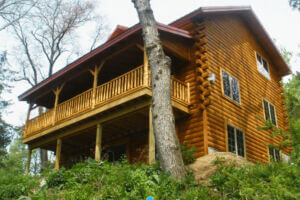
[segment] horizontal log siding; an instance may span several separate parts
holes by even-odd
[[[206,27],[205,31],[207,36],[208,44],[207,43],[209,68],[210,72],[216,74],[216,81],[212,84],[211,103],[208,109],[209,130],[208,141],[209,146],[216,148],[222,151],[227,151],[226,123],[228,123],[243,131],[245,135],[246,155],[248,160],[267,162],[269,158],[266,144],[271,143],[279,144],[281,138],[277,137],[272,139],[267,131],[260,131],[256,128],[263,125],[257,118],[258,115],[264,118],[263,101],[263,97],[275,106],[278,128],[284,128],[283,117],[283,108],[281,104],[280,88],[278,82],[281,78],[274,69],[271,61],[242,20],[233,16],[223,16],[221,17],[206,18]],[[240,89],[241,105],[237,105],[223,95],[221,84],[221,69],[223,69],[232,76],[238,79]],[[264,77],[257,69],[257,65],[255,55],[255,51],[268,60],[271,77],[271,81]]]
[[[181,144],[186,141],[192,146],[196,146],[197,150],[194,157],[199,157],[204,155],[203,142],[203,126],[202,113],[199,107],[199,93],[197,89],[197,84],[195,80],[195,63],[193,57],[191,63],[183,68],[179,71],[177,73],[180,80],[187,83],[188,81],[190,84],[190,116],[187,118],[181,120],[177,123],[178,127],[178,133]]]

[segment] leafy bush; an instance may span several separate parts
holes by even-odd
[[[194,154],[196,151],[196,146],[189,147],[188,142],[184,142],[181,146],[181,151],[183,160],[185,165],[187,165],[192,164],[195,160],[196,159],[194,155]]]
[[[186,174],[185,178],[181,181],[177,181],[171,178],[170,174],[162,172],[158,165],[146,166],[148,165],[131,165],[124,161],[117,163],[112,163],[104,162],[100,163],[90,160],[84,163],[78,163],[68,170],[62,169],[56,171],[52,170],[47,170],[40,178],[46,179],[46,185],[38,189],[38,178],[22,175],[9,175],[0,170],[0,199],[16,199],[23,195],[22,199],[30,198],[33,200],[64,199],[68,200],[85,199],[93,199],[102,200],[106,199],[117,200],[121,199],[126,200],[140,200],[152,195],[154,199],[171,200],[177,199],[184,200],[211,199],[300,199],[300,181],[299,177],[300,173],[300,163],[289,164],[279,163],[272,163],[269,165],[256,165],[238,168],[231,166],[227,167],[223,166],[224,161],[220,159],[214,162],[218,166],[218,171],[211,177],[210,186],[197,185],[192,174]]]
[[[176,181],[170,177],[170,175],[161,171],[158,165],[149,166],[145,165],[130,165],[125,161],[113,164],[106,162],[98,163],[91,160],[85,163],[78,163],[69,170],[62,169],[48,173],[46,180],[47,184],[45,188],[40,190],[37,194],[30,196],[35,199],[85,199],[126,199],[135,200],[145,199],[149,196],[152,196],[156,199],[208,199],[208,188],[197,185],[192,174],[188,174],[184,180],[180,181]]]
[[[0,199],[13,199],[23,195],[27,195],[31,194],[32,189],[38,186],[38,182],[37,178],[26,175],[21,174],[19,175],[5,171],[2,169],[0,169]]]
[[[265,165],[259,164],[251,166],[237,168],[233,166],[225,167],[221,165],[219,169],[216,174],[211,177],[211,184],[219,194],[220,198],[229,199],[296,199],[300,199],[300,181],[299,177],[300,173],[300,167],[298,164],[272,163],[269,165]]]

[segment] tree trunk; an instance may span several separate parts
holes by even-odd
[[[164,171],[169,171],[174,178],[181,179],[185,173],[184,165],[180,149],[179,141],[178,140],[175,129],[175,122],[171,102],[170,77],[171,79],[171,59],[165,55],[162,47],[153,13],[150,4],[150,0],[132,0],[137,11],[142,28],[144,44],[146,49],[146,52],[151,70],[152,92],[152,116],[153,126],[159,157],[160,165]]]
[[[48,167],[48,155],[47,150],[43,149],[39,149],[40,156],[41,166],[41,172]],[[43,108],[42,107],[38,107],[38,110],[40,116],[43,112]]]

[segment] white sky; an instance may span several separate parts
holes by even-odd
[[[276,39],[277,44],[296,54],[300,53],[300,11],[293,11],[288,4],[288,0],[151,0],[152,9],[153,9],[156,20],[159,22],[167,24],[177,19],[202,6],[225,6],[250,5],[269,34],[271,38]],[[112,31],[118,24],[130,27],[138,22],[136,11],[131,2],[131,0],[101,0],[99,6],[99,12],[106,17],[107,23],[110,27]],[[5,115],[5,119],[10,123],[16,125],[21,125],[24,123],[27,110],[27,104],[17,101],[17,96],[24,92],[29,87],[19,83],[13,90],[13,92],[5,97],[12,99],[13,104]],[[11,39],[8,34],[0,33],[0,51],[7,49],[9,50],[11,45],[8,41]],[[300,71],[300,58],[295,56],[292,60],[291,65],[293,72]],[[84,38],[82,35],[82,42],[84,45]]]

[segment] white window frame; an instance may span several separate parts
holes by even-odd
[[[223,69],[221,69],[221,77],[222,93],[223,95],[229,98],[234,102],[240,105],[241,105],[241,97],[240,88],[239,81],[238,79],[234,77],[229,73]],[[231,84],[232,79],[238,80],[237,81],[238,86],[239,98],[239,102],[238,102],[235,100],[233,98],[232,83]],[[227,96],[224,91],[223,73],[224,71],[227,75],[228,73],[229,79],[230,95],[231,96]]]
[[[260,73],[265,77],[270,80],[271,80],[270,73],[269,63],[268,63],[266,59],[257,52],[255,52],[255,57],[257,65],[257,68]],[[262,66],[261,67],[258,60],[258,56],[261,57]],[[267,65],[267,72],[263,65],[263,61],[265,61]],[[260,71],[263,70],[265,71]]]
[[[264,98],[263,99],[263,111],[265,120],[268,120],[266,119],[265,106],[264,102],[265,100],[268,104],[268,107],[269,113],[268,113],[270,118],[271,119],[269,119],[274,126],[278,127],[277,116],[276,111],[276,107],[267,100]],[[270,106],[271,104],[274,108],[275,122],[277,124],[273,124],[272,119]]]
[[[228,126],[232,126],[231,127],[234,128],[234,132],[235,146],[236,152],[234,153],[238,156],[239,156],[241,155],[238,155],[238,151],[237,138],[237,130],[241,131],[243,133],[243,143],[244,151],[244,155],[241,156],[243,157],[245,158],[246,156],[246,152],[245,139],[245,135],[244,131],[242,131],[243,130],[236,128],[237,127],[233,126],[232,125],[227,123],[226,125],[227,139],[227,152],[229,152],[229,148],[228,139],[229,138],[228,133],[229,135],[228,130]],[[230,152],[233,153],[235,152]]]
[[[276,148],[272,148],[273,151],[272,154],[275,162],[281,162],[282,160],[281,151],[277,149]],[[277,160],[275,152],[277,150],[279,151],[279,154],[280,160]],[[270,150],[271,150],[269,146],[268,150],[269,152],[269,161],[271,161]]]

